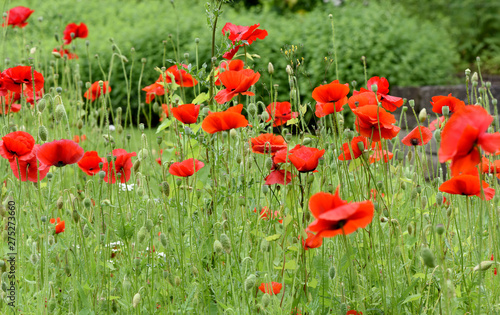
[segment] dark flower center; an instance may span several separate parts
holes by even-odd
[[[60,161],[56,164],[54,165],[57,167],[62,167],[66,165],[63,161]]]
[[[415,146],[418,145],[418,139],[414,138],[413,137],[410,141],[411,144]]]

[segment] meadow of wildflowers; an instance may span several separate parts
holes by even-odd
[[[0,71],[0,167],[2,232],[0,309],[2,314],[165,314],[182,313],[239,314],[494,314],[500,311],[500,287],[496,268],[500,243],[498,191],[500,143],[496,100],[480,74],[466,70],[467,101],[460,100],[450,94],[432,97],[432,113],[416,112],[412,102],[391,94],[389,80],[377,73],[365,73],[365,82],[340,82],[338,66],[344,56],[334,56],[335,75],[306,92],[314,102],[305,103],[300,96],[299,61],[289,60],[285,69],[278,69],[252,48],[252,43],[266,40],[270,32],[256,20],[253,25],[219,24],[219,19],[228,1],[214,0],[207,7],[211,60],[182,60],[176,36],[168,37],[169,63],[146,68],[143,61],[141,72],[154,72],[159,79],[147,83],[127,72],[124,64],[132,62],[112,40],[114,65],[104,70],[98,60],[84,68],[79,63],[87,54],[70,43],[84,42],[92,28],[76,18],[59,33],[60,45],[47,52],[28,45],[29,59],[11,60]],[[2,26],[2,45],[25,40],[22,29],[31,27],[34,7],[12,6],[6,9]],[[272,78],[277,71],[288,73],[289,92],[282,96]],[[127,99],[115,104],[110,95],[115,86],[125,86]],[[417,117],[418,126],[411,130],[404,123],[408,114]],[[132,106],[131,91],[140,91],[142,106]],[[124,71],[124,82],[111,81],[112,71]],[[80,73],[90,71],[93,82],[82,82]],[[269,88],[259,96],[256,86],[265,82]],[[267,71],[256,71],[256,63],[268,63]],[[215,47],[215,38],[225,39],[225,48]],[[331,25],[333,48],[336,40],[333,18]],[[437,150],[437,162],[427,151]]]

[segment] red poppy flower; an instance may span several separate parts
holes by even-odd
[[[95,151],[87,151],[82,158],[78,163],[78,165],[82,171],[83,171],[88,175],[92,176],[98,173],[100,170],[99,164],[102,162],[102,158],[97,155],[99,154]]]
[[[494,153],[500,149],[500,133],[488,134],[486,132],[493,119],[481,106],[466,106],[454,114],[451,117],[444,128],[441,135],[441,145],[439,151],[439,161],[442,163],[452,159],[451,168],[452,174],[458,174],[461,172],[465,172],[479,164],[481,157],[478,147],[480,147],[487,152]]]
[[[307,238],[306,240],[302,240],[302,245],[305,251],[306,250],[313,248],[317,248],[321,246],[323,242],[323,237],[316,237],[315,233],[307,232]]]
[[[397,97],[388,95],[389,91],[389,83],[386,78],[382,77],[374,76],[368,80],[367,84],[368,90],[372,91],[372,85],[377,85],[377,96],[381,97],[382,107],[391,112],[395,111],[395,110],[403,105],[403,100],[401,97]]]
[[[4,23],[2,23],[2,27],[10,25],[14,28],[16,26],[20,28],[24,28],[28,23],[26,21],[34,11],[26,7],[20,6],[11,9],[7,12],[8,20],[4,16]],[[5,20],[7,20],[7,24],[5,26]]]
[[[160,165],[162,165],[161,157],[163,153],[163,149],[160,149],[159,157],[156,159],[156,162]]]
[[[58,216],[57,221],[57,223],[55,227],[55,233],[58,234],[64,232],[65,228],[65,221],[61,221],[59,217]],[[56,222],[56,220],[53,218],[51,218],[50,222],[51,224],[55,224]]]
[[[317,117],[323,117],[330,114],[344,110],[343,109],[343,105],[347,104],[348,100],[347,95],[350,90],[348,84],[340,84],[338,80],[336,80],[328,84],[317,87],[313,90],[312,95],[313,99],[317,101],[316,105],[316,109],[315,113]]]
[[[84,153],[83,149],[75,142],[71,140],[63,139],[55,141],[49,142],[42,145],[37,153],[37,157],[40,162],[48,166],[62,167],[66,165],[77,163],[83,157]]]
[[[164,95],[166,90],[163,84],[156,82],[151,85],[147,86],[146,87],[142,89],[142,91],[146,91],[146,104],[150,104],[151,102],[155,97],[156,96],[160,96]]]
[[[31,152],[27,156],[22,159],[14,160],[10,161],[10,166],[15,176],[15,177],[19,179],[19,171],[21,175],[21,181],[27,181],[38,182],[39,180],[43,180],[51,168],[39,162],[36,157],[36,154],[39,149],[40,145],[36,144],[33,148]]]
[[[262,283],[258,288],[261,292],[270,294],[271,295],[275,295],[279,294],[282,288],[282,284],[277,282],[272,282],[270,283]]]
[[[216,78],[215,85],[220,87],[221,83],[221,82],[219,78],[218,79],[219,74],[223,72],[224,71],[239,71],[244,69],[244,63],[243,61],[238,59],[233,59],[235,60],[227,61],[223,61],[220,66],[216,68],[216,75],[214,75],[215,80]]]
[[[427,144],[432,138],[432,132],[427,127],[423,126],[419,126],[419,127],[414,128],[409,134],[402,139],[402,143],[406,145],[407,146],[422,146]]]
[[[171,112],[172,110],[172,106],[168,106],[167,104],[162,104],[162,112],[159,119],[160,122],[164,120],[164,119],[169,117],[170,116],[169,111]]]
[[[352,139],[349,146],[349,143],[343,143],[342,148],[343,152],[339,155],[338,159],[341,160],[347,160],[356,159],[362,155],[363,151],[364,150],[369,149],[368,144],[368,140],[366,137],[362,136],[357,136]],[[374,148],[375,144],[376,143],[372,143],[372,149]],[[360,148],[361,144],[364,149],[362,151]],[[351,155],[351,150],[352,152],[354,156]]]
[[[34,148],[35,142],[34,138],[28,133],[23,131],[17,131],[8,134],[4,136],[0,142],[0,155],[5,158],[9,160],[9,162],[15,161],[15,158],[21,159],[27,159],[31,158],[30,154]]]
[[[381,138],[388,139],[394,138],[400,132],[400,127],[391,125],[397,121],[394,116],[383,109],[375,105],[366,105],[352,110],[356,117],[355,124],[356,128],[359,133],[375,142],[379,142]],[[377,119],[380,118],[380,121]]]
[[[349,97],[348,104],[351,109],[356,109],[356,108],[368,105],[378,105],[379,100],[380,102],[381,97],[376,95],[374,92],[365,90],[363,88],[364,92],[360,92],[356,91],[353,92],[353,96]]]
[[[291,104],[288,102],[274,102],[267,106],[266,110],[269,116],[266,122],[273,120],[273,127],[279,126],[285,123],[289,120],[293,118],[298,118],[298,112],[291,112]]]
[[[465,103],[462,101],[456,98],[451,96],[451,92],[448,96],[443,96],[441,95],[432,97],[431,105],[433,106],[432,111],[438,114],[442,114],[442,107],[447,106],[448,106],[450,114],[451,113],[456,112],[462,108],[465,107]]]
[[[175,80],[175,83],[182,87],[192,87],[196,85],[197,85],[198,81],[191,76],[188,72],[183,69],[179,70],[179,69],[177,65],[173,65],[166,70],[167,72],[172,74]],[[166,83],[170,83],[172,82],[171,78],[168,74],[166,77]],[[157,81],[158,82],[163,82],[161,74],[160,77]],[[187,69],[188,67],[187,65],[183,64],[182,63],[182,67]]]
[[[483,156],[482,159],[482,173],[496,174],[497,177],[500,178],[500,160],[496,160],[492,162],[487,158]]]
[[[316,148],[307,147],[299,144],[289,151],[288,157],[291,163],[296,167],[299,172],[309,172],[313,171],[317,168],[319,159],[324,155],[325,151],[324,149],[320,150]]]
[[[21,93],[23,89],[31,91],[33,90],[33,79],[35,86],[35,90],[38,91],[42,89],[44,85],[44,78],[42,74],[37,71],[34,71],[34,76],[32,76],[32,70],[31,66],[17,66],[5,70],[1,73],[4,75],[2,79],[4,88],[13,92],[17,93]]]
[[[99,81],[95,81],[91,86],[84,94],[84,97],[91,100],[92,101],[94,101],[101,96],[101,89],[99,85]],[[108,81],[104,81],[103,84],[103,89],[102,87],[103,94],[106,94],[111,92],[111,88],[108,84]]]
[[[260,212],[259,218],[263,219],[261,220],[274,219],[278,219],[279,215],[279,211],[274,211],[274,213],[267,207],[263,207],[261,211]],[[278,222],[280,223],[284,223],[283,222],[282,218],[279,218]],[[255,207],[254,212],[257,213],[257,209]]]
[[[339,234],[351,234],[359,228],[364,228],[372,221],[374,213],[374,204],[370,201],[350,203],[340,199],[337,188],[335,195],[323,192],[316,193],[309,199],[309,209],[316,220],[307,227],[307,231],[318,232],[310,242],[314,242],[316,238],[332,237]]]
[[[222,34],[225,36],[227,32],[229,34],[228,38],[232,41],[233,45],[240,42],[244,42],[242,44],[235,47],[223,55],[223,58],[228,59],[232,59],[240,47],[244,45],[251,45],[255,40],[259,39],[263,40],[269,33],[265,30],[261,30],[257,28],[261,25],[257,24],[250,26],[245,26],[235,25],[229,22],[225,24],[222,30]]]
[[[73,138],[73,142],[74,141],[77,143],[79,143],[81,140],[82,142],[86,140],[87,138],[85,134],[84,134],[80,137],[79,135],[75,135]]]
[[[285,185],[285,172],[286,174],[286,182],[287,186],[291,181],[292,179],[292,175],[290,171],[280,170],[273,170],[265,179],[265,185],[267,185],[280,184]]]
[[[72,59],[79,59],[78,55],[69,51],[68,49],[65,49],[61,47],[62,48],[56,49],[58,48],[54,48],[52,52],[54,53],[52,54],[56,53],[55,55],[56,57],[58,53],[61,58],[64,58],[64,56],[68,56],[66,57],[71,60]]]
[[[362,312],[358,312],[355,310],[351,310],[347,311],[346,315],[363,315],[363,314]]]
[[[34,94],[32,90],[25,89],[24,91],[23,89],[23,95],[25,98],[27,103],[31,104],[33,109],[34,103],[34,99],[33,94]],[[37,101],[44,96],[44,91],[43,87],[42,89],[36,92],[35,93],[36,99]]]
[[[219,104],[222,104],[229,101],[238,94],[252,96],[256,95],[252,92],[246,91],[259,80],[260,74],[250,69],[245,69],[238,71],[226,71],[220,74],[219,73],[219,78],[226,89],[219,91],[214,98]]]
[[[130,179],[131,173],[131,169],[133,165],[131,158],[137,155],[136,152],[132,152],[128,153],[125,149],[113,149],[112,154],[115,162],[111,161],[108,166],[107,158],[102,158],[103,165],[102,170],[106,172],[106,175],[104,179],[105,182],[109,182],[110,178],[113,185],[116,181],[116,174],[121,174],[120,179],[121,183],[126,183]],[[112,166],[114,162],[114,167]],[[108,172],[111,171],[111,174]]]
[[[202,125],[202,129],[206,132],[212,134],[222,131],[227,130],[244,127],[248,126],[248,120],[241,113],[244,105],[240,104],[229,108],[226,111],[211,113],[203,120]]]
[[[380,148],[380,144],[378,144],[375,149],[373,153],[370,155],[369,160],[369,164],[372,164],[381,160],[382,159],[384,159],[385,164],[386,163],[393,158],[393,153],[389,152],[390,151],[383,150]]]
[[[177,107],[172,107],[171,110],[173,115],[176,119],[184,124],[192,124],[197,122],[197,120],[199,113],[200,105],[190,104],[183,104],[185,105],[180,105]]]
[[[443,116],[440,117],[432,121],[429,125],[429,129],[430,131],[434,131],[439,128],[440,130],[445,120],[445,117]]]
[[[481,198],[481,192],[480,179],[478,176],[467,174],[462,174],[454,176],[449,180],[440,185],[439,191],[446,192],[452,194],[471,196],[477,196]],[[493,188],[489,188],[489,185],[484,181],[482,181],[482,185],[484,192],[485,196],[485,200],[490,200],[495,196],[495,191]]]
[[[71,23],[66,26],[66,27],[63,33],[64,44],[67,45],[71,43],[72,39],[79,38],[86,38],[88,35],[88,31],[87,27],[84,23],[80,23],[80,26],[75,23]]]
[[[9,113],[13,113],[18,112],[21,110],[21,104],[9,104],[5,103],[4,106],[3,111],[1,107],[0,108],[0,113],[1,115],[5,115]],[[0,101],[1,103],[1,98]]]
[[[287,148],[287,144],[282,136],[277,136],[272,134],[266,133],[267,134],[262,134],[255,138],[251,138],[251,144],[253,153],[266,154],[270,153],[272,155],[273,155],[280,150]]]
[[[176,162],[171,165],[169,169],[169,173],[175,176],[183,177],[187,177],[191,176],[203,167],[204,167],[204,163],[196,159],[190,158],[192,159],[188,159],[181,162]]]

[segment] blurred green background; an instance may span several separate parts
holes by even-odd
[[[476,56],[482,56],[483,72],[500,74],[500,5],[499,1],[447,0],[381,0],[377,1],[335,0],[236,0],[223,6],[223,12],[217,25],[216,48],[219,63],[221,54],[227,46],[227,40],[220,34],[225,22],[242,25],[261,24],[260,28],[268,30],[269,36],[264,40],[258,40],[248,47],[248,53],[260,56],[247,63],[263,75],[256,86],[258,99],[268,105],[270,79],[267,70],[269,61],[273,63],[275,70],[272,83],[279,84],[279,101],[289,99],[288,77],[284,68],[292,62],[299,78],[303,102],[311,101],[311,92],[317,85],[336,79],[334,60],[331,21],[327,15],[332,14],[334,23],[340,82],[358,81],[358,88],[365,83],[362,56],[366,57],[368,77],[375,75],[386,77],[392,86],[440,85],[458,83],[457,74],[461,74],[465,68],[473,66]],[[73,75],[78,64],[81,81],[85,90],[85,81],[104,79],[98,63],[108,75],[112,53],[111,37],[126,58],[125,69],[128,76],[132,65],[132,109],[145,100],[145,92],[139,93],[139,89],[154,82],[158,77],[155,67],[170,66],[169,60],[176,59],[172,45],[162,43],[171,36],[179,45],[178,58],[185,63],[191,63],[196,74],[195,38],[199,38],[199,69],[210,61],[211,31],[207,22],[206,0],[175,0],[173,6],[171,0],[135,1],[108,0],[103,1],[54,0],[4,1],[3,12],[14,6],[23,5],[35,10],[24,30],[8,28],[1,52],[2,69],[20,63],[26,63],[32,47],[37,46],[36,59],[48,78],[56,67],[52,49],[61,45],[62,31],[69,22],[86,23],[89,30],[88,38],[75,40],[71,47],[81,58],[68,62],[69,76]],[[112,106],[126,106],[126,85],[120,59],[115,56],[111,74]],[[298,46],[292,56],[283,54],[291,45]],[[139,87],[141,69],[141,58],[147,58]],[[195,95],[191,88],[188,92],[185,102],[190,102]],[[57,66],[59,73],[63,67],[59,59]],[[200,84],[208,83],[200,76]],[[297,59],[301,61],[297,69]]]

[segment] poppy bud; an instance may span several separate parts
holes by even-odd
[[[138,238],[139,243],[141,243],[145,240],[146,236],[147,230],[145,226],[142,226],[139,231],[137,236]]]
[[[495,262],[493,261],[483,261],[472,269],[474,270],[472,271],[485,271],[489,269]]]
[[[138,304],[139,304],[141,300],[141,296],[140,293],[136,293],[133,298],[132,305],[135,309],[136,308]]]
[[[244,288],[246,292],[250,291],[254,288],[256,284],[256,280],[257,280],[255,275],[254,274],[250,274],[246,279],[244,283]]]
[[[75,223],[78,223],[80,218],[80,217],[79,213],[75,210],[73,210],[72,213],[72,217]]]
[[[442,112],[443,116],[448,117],[449,117],[449,106],[443,106],[442,108]]]
[[[42,216],[41,218],[41,222],[45,223],[47,221],[47,217],[46,216]]]
[[[420,112],[418,116],[420,122],[423,123],[426,121],[427,117],[427,113],[425,108],[423,108]]]
[[[263,307],[265,308],[270,304],[271,300],[270,295],[267,293],[265,293],[262,297],[262,298],[261,302]]]
[[[421,205],[422,209],[425,209],[427,205],[427,198],[426,196],[422,196],[420,202],[421,200]]]
[[[436,129],[436,131],[434,133],[434,137],[438,143],[439,141],[440,143],[441,137],[441,131],[440,129]]]
[[[180,286],[181,282],[181,280],[179,276],[176,276],[174,280],[174,284],[177,286]]]
[[[151,233],[151,231],[154,226],[154,224],[152,220],[151,219],[147,219],[145,223],[145,226],[149,233],[150,231]]]
[[[48,135],[48,131],[46,127],[42,125],[39,126],[38,134],[41,140],[43,141],[47,141]]]
[[[436,227],[436,232],[440,235],[442,235],[444,233],[445,229],[443,224],[437,224]]]
[[[156,140],[157,144],[160,145],[161,145],[163,138],[160,136],[158,136]]]
[[[136,257],[134,260],[134,263],[136,267],[139,267],[141,263],[141,259],[140,257]]]
[[[167,181],[163,181],[161,184],[161,190],[164,195],[168,197],[169,195],[169,189],[170,191],[169,183]]]
[[[421,250],[421,256],[425,265],[430,268],[434,268],[436,266],[435,263],[434,256],[430,249],[427,247],[426,247]]]
[[[241,154],[237,153],[239,154],[237,154],[235,159],[237,164],[240,164],[242,162],[242,158]]]
[[[63,198],[64,197],[60,196],[57,201],[56,204],[56,205],[58,209],[62,209],[63,205],[64,205]]]
[[[55,110],[55,117],[57,121],[61,121],[63,117],[67,116],[66,115],[66,112],[63,104],[58,104]]]
[[[306,137],[305,137],[302,142],[303,145],[306,146],[310,144],[312,140],[310,139],[312,138]]]
[[[50,172],[46,174],[48,175],[46,176],[49,181],[53,178],[53,173]]]
[[[268,64],[268,71],[270,75],[273,75],[274,73],[274,67],[272,63],[270,61]]]
[[[90,236],[91,232],[90,228],[86,225],[88,224],[85,224],[83,230],[83,234],[85,238],[88,238]]]
[[[438,192],[436,195],[436,202],[438,206],[441,206],[443,203],[443,196],[441,192]]]
[[[267,252],[269,249],[269,241],[268,241],[264,238],[263,238],[260,245],[260,250],[263,252]]]
[[[471,72],[471,71],[468,67],[465,71],[465,75],[468,76],[470,76]]]
[[[336,270],[334,266],[331,266],[329,270],[329,276],[332,281],[336,276]]]
[[[293,70],[291,66],[289,65],[286,66],[286,71],[289,76],[292,76],[293,74]]]
[[[409,235],[412,235],[413,231],[413,226],[412,224],[408,224],[407,229]]]
[[[49,235],[48,238],[48,243],[51,247],[55,242],[55,240],[53,235]]]
[[[291,141],[292,137],[292,134],[288,133],[286,134],[285,135],[285,139],[287,142]]]
[[[269,119],[269,115],[267,111],[264,111],[260,116],[263,122],[265,122]]]
[[[165,233],[161,233],[160,236],[160,240],[162,244],[166,249],[168,242],[168,241],[167,237]]]
[[[141,163],[142,162],[138,159],[134,162],[133,167],[134,172],[137,172],[139,169]],[[119,174],[121,174],[120,172]]]
[[[214,246],[214,251],[218,254],[220,255],[222,253],[223,249],[222,243],[219,240],[215,240],[214,243],[213,248]]]
[[[255,104],[256,103],[250,103],[248,106],[248,107],[247,111],[250,116],[254,116],[257,112],[257,108]]]
[[[497,99],[493,98],[495,99],[491,99],[493,100],[491,101],[493,106],[496,106],[498,102]]]
[[[232,248],[231,247],[231,242],[229,238],[229,237],[225,234],[224,233],[220,235],[220,242],[222,245],[223,250],[228,254],[230,253]]]
[[[271,169],[273,164],[273,161],[271,157],[267,157],[265,161],[265,166],[267,169]]]
[[[148,150],[146,149],[141,149],[139,152],[138,156],[138,160],[142,161],[143,160],[147,158],[148,156]]]
[[[263,185],[262,188],[262,193],[265,194],[269,193],[269,189],[268,185]]]
[[[473,85],[475,81],[477,84],[478,80],[478,73],[476,72],[474,72],[472,76],[471,80],[473,83]]]

